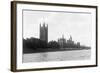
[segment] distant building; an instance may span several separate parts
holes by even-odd
[[[80,42],[77,42],[77,46],[80,47]]]
[[[71,35],[68,41],[67,39],[67,44],[74,44],[74,40],[73,42],[72,37]]]
[[[42,40],[48,42],[48,24],[45,24],[45,22],[42,24],[40,24],[40,40]]]
[[[67,48],[65,47],[69,48],[74,47],[72,48],[79,47],[80,47],[80,42],[77,42],[77,44],[73,42],[75,41],[72,40],[72,36],[70,36],[70,37],[67,41],[64,37],[63,35],[61,39],[60,37],[58,40],[58,44],[60,45],[60,48]]]
[[[64,35],[61,36],[63,37],[58,39],[58,43],[62,49],[63,47],[64,49],[64,45],[66,44],[66,38],[65,40]]]

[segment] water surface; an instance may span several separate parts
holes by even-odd
[[[75,50],[67,51],[63,51],[49,52],[35,53],[27,54],[23,54],[23,59],[22,59],[24,63],[29,62],[41,62],[54,61],[61,61],[74,60],[84,60],[92,58],[91,57],[91,50],[89,49],[87,50]]]

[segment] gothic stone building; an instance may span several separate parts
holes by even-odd
[[[42,24],[40,24],[40,40],[42,40],[48,42],[48,24],[45,23],[45,22]]]

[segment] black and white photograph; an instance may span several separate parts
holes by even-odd
[[[95,6],[78,5],[62,4],[51,3],[25,2],[13,2],[12,5],[15,6],[15,7],[12,12],[13,12],[12,25],[13,32],[12,33],[16,35],[13,35],[12,44],[15,49],[12,49],[12,54],[16,56],[17,57],[12,57],[12,65],[15,64],[15,65],[14,69],[18,70],[22,69],[23,70],[33,70],[37,69],[38,70],[47,69],[68,68],[83,67],[87,67],[96,66],[97,64],[97,19],[97,7]],[[14,42],[14,37],[17,40],[15,41]]]
[[[80,60],[91,59],[91,39],[92,31],[91,24],[92,20],[91,19],[91,13],[87,12],[78,12],[60,11],[55,11],[37,10],[39,11],[31,10],[23,10],[23,62],[35,62],[52,61],[57,61]]]

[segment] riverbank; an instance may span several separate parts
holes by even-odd
[[[58,49],[58,48],[53,49],[49,48],[41,49],[40,48],[35,50],[31,48],[24,48],[23,52],[24,54],[31,53],[37,53],[46,52],[50,52],[63,51],[67,51],[80,50],[87,50],[91,48],[62,48]]]

